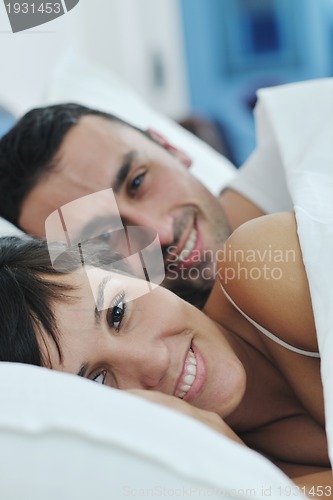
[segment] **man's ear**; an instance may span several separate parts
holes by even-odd
[[[181,150],[170,144],[166,138],[161,134],[154,129],[150,128],[146,130],[147,134],[151,137],[151,139],[158,143],[167,150],[175,156],[188,168],[191,166],[192,162],[191,158],[184,152]]]

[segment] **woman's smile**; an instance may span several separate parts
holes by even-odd
[[[183,399],[188,392],[191,388],[194,381],[196,377],[197,370],[196,366],[197,362],[193,352],[192,348],[190,347],[187,353],[183,367],[174,393],[175,396]]]
[[[178,381],[174,395],[189,402],[198,397],[202,390],[206,379],[206,369],[204,360],[199,350],[192,343],[187,353],[181,374]]]
[[[205,384],[207,375],[206,374],[206,365],[203,357],[200,351],[193,342],[192,344],[190,352],[193,352],[193,360],[195,363],[195,375],[191,384],[183,399],[190,402],[199,396],[203,389]]]

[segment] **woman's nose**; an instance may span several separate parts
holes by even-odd
[[[161,390],[163,381],[167,376],[170,363],[169,354],[166,345],[162,343],[154,346],[153,342],[149,345],[138,339],[135,344],[129,341],[127,346],[119,346],[119,351],[118,358],[114,364],[115,374],[117,379],[118,385],[120,389],[136,389],[134,388]]]

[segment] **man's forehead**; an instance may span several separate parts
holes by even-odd
[[[139,144],[141,141],[143,145],[147,139],[145,135],[128,124],[120,122],[115,119],[109,119],[105,117],[96,115],[87,115],[80,118],[77,124],[76,124],[69,130],[64,139],[63,144],[67,142],[73,141],[76,139],[80,140],[83,135],[87,141],[90,139],[99,143],[108,142],[106,143],[112,142],[114,148],[116,145],[126,147],[134,141]],[[82,148],[85,144],[81,144]]]
[[[76,199],[100,190],[112,187],[112,182],[117,172],[123,163],[122,158],[126,157],[127,148],[115,147],[111,140],[105,140],[107,136],[104,129],[115,131],[114,137],[119,128],[117,124],[103,118],[92,116],[87,116],[69,130],[62,143],[58,153],[54,159],[54,167],[43,175],[32,190],[28,194],[22,204],[19,223],[23,229],[38,235],[44,234],[44,223],[48,215],[61,206]]]
[[[59,174],[67,178],[69,182],[73,183],[77,175],[86,175],[91,182],[93,176],[103,175],[102,180],[105,181],[104,175],[109,176],[109,183],[90,191],[111,187],[115,180],[119,185],[119,179],[114,179],[124,164],[130,165],[140,158],[146,156],[147,145],[152,143],[145,135],[126,124],[121,123],[101,117],[89,115],[81,118],[79,122],[69,130],[64,139],[55,158],[55,167],[51,174],[56,178]],[[121,176],[124,177],[124,169]]]
[[[22,205],[20,220],[20,225],[27,231],[40,235],[44,235],[44,223],[46,219],[53,211],[74,200],[105,189],[113,188],[115,193],[119,192],[134,167],[146,158],[150,147],[154,147],[155,143],[139,131],[126,124],[95,115],[88,115],[81,118],[67,133],[54,160],[54,168],[41,178],[35,187],[27,196]]]
[[[86,155],[90,156],[108,151],[114,155],[122,153],[127,144],[127,136],[132,134],[130,127],[102,117],[90,115],[80,118],[78,123],[71,127],[65,136],[59,149],[59,152],[56,159],[60,162],[67,157],[74,158],[79,155]]]

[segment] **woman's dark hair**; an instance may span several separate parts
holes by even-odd
[[[56,326],[55,318],[52,309],[52,304],[58,300],[66,300],[71,287],[58,280],[54,280],[55,275],[63,274],[52,267],[47,246],[45,242],[28,238],[11,236],[0,238],[0,361],[7,361],[25,363],[40,366],[45,366],[47,360],[42,357],[37,339],[37,331],[44,340],[45,331],[52,338],[57,348],[60,360],[61,354],[58,340],[59,336]]]
[[[52,339],[56,346],[60,361],[62,357],[59,341],[60,336],[53,311],[54,304],[58,301],[74,300],[75,296],[68,293],[76,289],[67,282],[54,278],[68,274],[81,267],[82,263],[79,253],[75,247],[62,252],[54,268],[50,260],[47,242],[27,237],[8,236],[0,238],[0,361],[17,362],[51,367],[50,359],[41,353],[40,344],[37,339],[43,342],[48,353],[45,335]],[[93,240],[85,244],[85,264],[108,269],[109,265],[117,262],[117,271],[127,274],[128,268],[124,263],[122,256],[112,251],[108,245]]]

